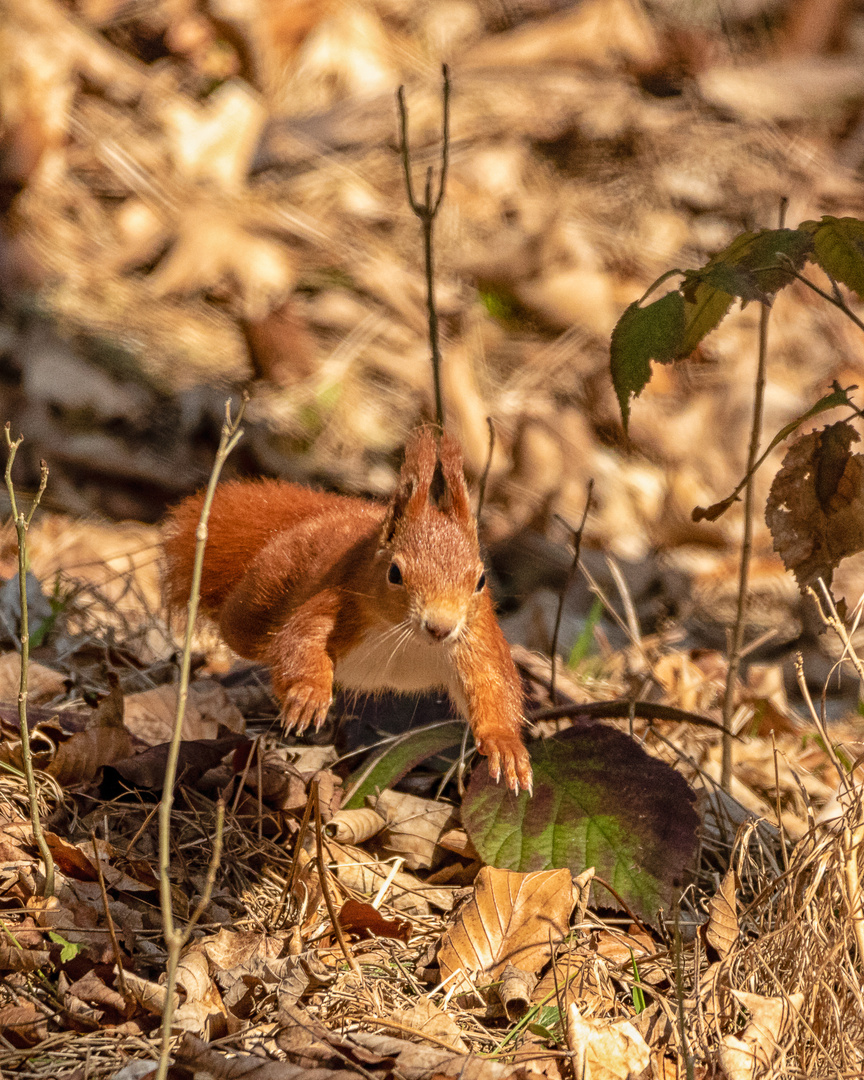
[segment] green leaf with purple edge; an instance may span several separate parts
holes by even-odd
[[[515,797],[503,785],[491,783],[485,761],[474,771],[462,805],[463,826],[484,862],[495,867],[524,872],[566,867],[575,875],[592,866],[644,920],[651,920],[661,906],[669,908],[683,887],[695,860],[699,819],[694,807],[694,794],[684,778],[666,763],[649,756],[635,740],[611,727],[598,724],[571,730],[533,745],[534,794]]]
[[[421,762],[462,743],[465,731],[465,724],[459,720],[410,731],[388,745],[379,756],[371,762],[366,762],[352,774],[345,783],[346,791],[353,792],[344,805],[345,809],[365,808],[367,796],[390,787],[396,783]]]
[[[852,290],[860,299],[864,299],[864,221],[849,217],[837,218],[826,214],[820,221],[805,221],[799,228],[810,233],[813,239],[813,259],[826,273]]]

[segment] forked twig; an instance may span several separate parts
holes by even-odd
[[[26,581],[27,565],[27,531],[47,485],[48,467],[44,460],[40,462],[40,482],[38,490],[27,515],[18,509],[11,473],[17,451],[23,439],[21,434],[14,442],[11,437],[11,426],[8,421],[5,426],[7,457],[5,480],[17,536],[19,596],[20,604],[20,642],[21,646],[18,712],[24,772],[26,781],[33,835],[46,869],[43,896],[49,897],[54,895],[54,861],[41,827],[27,716],[29,653],[29,630]]]
[[[433,235],[434,223],[444,197],[449,161],[450,86],[448,66],[442,66],[443,83],[442,100],[443,113],[441,161],[436,194],[432,194],[434,169],[430,165],[426,173],[423,201],[418,200],[415,194],[411,173],[411,161],[408,137],[408,112],[403,85],[396,91],[400,126],[400,155],[402,163],[409,206],[421,223],[423,234],[429,334],[433,375],[436,415],[436,424],[441,431],[444,426],[444,412],[441,379],[441,359],[438,315],[434,291],[434,254]]]

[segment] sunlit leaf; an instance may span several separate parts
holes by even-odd
[[[826,214],[820,222],[810,221],[802,223],[801,229],[812,233],[815,262],[833,278],[849,287],[860,299],[864,299],[864,221],[849,217],[837,218]]]

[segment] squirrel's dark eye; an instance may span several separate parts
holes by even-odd
[[[484,571],[480,576],[477,583],[475,591],[480,592],[484,588],[486,581],[486,576]]]
[[[387,575],[388,582],[393,585],[398,586],[403,584],[403,576],[400,568],[395,561],[390,564]]]

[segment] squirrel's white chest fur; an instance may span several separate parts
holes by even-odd
[[[368,632],[358,645],[338,659],[335,666],[334,681],[345,689],[372,692],[384,689],[410,694],[435,689],[446,689],[457,698],[461,697],[450,644],[433,642],[413,628],[403,633],[393,633],[392,629]]]

